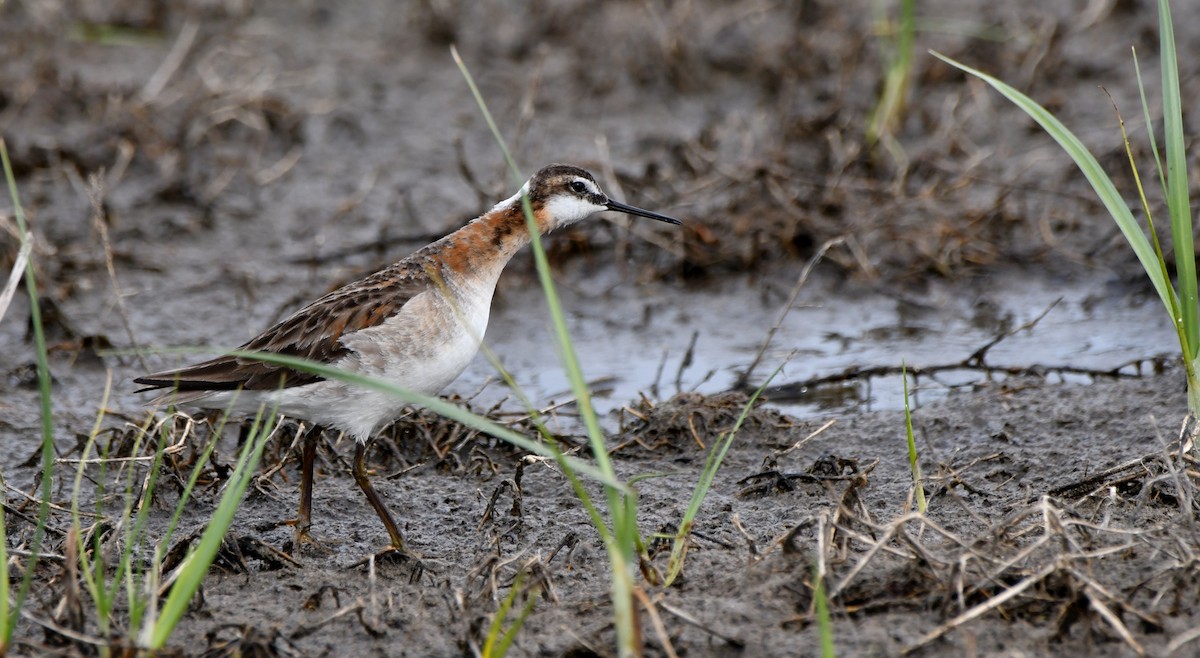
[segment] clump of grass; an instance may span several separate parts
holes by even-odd
[[[239,456],[221,499],[198,543],[175,571],[170,592],[160,612],[151,607],[145,618],[139,639],[140,645],[155,651],[164,647],[202,583],[207,572],[218,552],[251,479],[255,473],[265,445],[277,426],[277,414],[261,405],[248,432],[248,437]],[[188,483],[194,486],[195,476]]]
[[[67,555],[77,556],[79,570],[92,603],[99,635],[104,639],[112,639],[113,615],[123,589],[127,599],[130,627],[137,624],[146,605],[144,591],[136,580],[133,552],[138,547],[157,480],[163,445],[161,439],[152,461],[147,486],[139,492],[135,483],[136,467],[129,468],[120,519],[133,518],[133,522],[117,524],[122,534],[121,548],[114,570],[106,561],[102,534],[94,524],[89,532],[81,523],[80,500],[86,469],[97,443],[104,417],[102,413],[97,416],[76,468],[71,500],[71,535],[76,543],[74,552]],[[103,523],[104,515],[103,504],[109,459],[106,451],[99,455],[99,472],[95,497],[95,515],[97,525]],[[143,427],[135,439],[130,454],[139,455],[147,428]],[[106,383],[100,405],[101,410],[106,407],[111,390],[111,374]],[[92,536],[92,546],[85,545],[87,536]],[[132,509],[140,500],[137,511],[135,516]]]
[[[160,650],[169,638],[219,550],[225,534],[257,464],[257,460],[274,425],[274,414],[264,418],[262,409],[249,430],[249,438],[231,474],[220,503],[197,545],[166,580],[171,589],[160,614],[159,605],[167,556],[177,525],[225,425],[225,417],[214,427],[211,438],[194,463],[191,474],[183,486],[166,531],[156,539],[149,538],[147,530],[172,430],[165,422],[154,428],[152,415],[136,431],[129,453],[134,458],[115,461],[99,441],[105,414],[99,414],[85,443],[75,471],[70,508],[71,523],[66,554],[71,563],[68,573],[78,574],[90,603],[98,637],[90,639],[99,646],[100,655],[110,655],[112,648],[134,646],[143,650]],[[88,467],[97,464],[99,472],[90,478],[96,482],[94,524],[89,529],[83,526],[80,500]],[[123,483],[117,497],[121,509],[115,514],[105,514],[104,501],[110,498],[106,491],[110,463],[129,464],[127,474],[116,474],[115,481]],[[105,548],[103,525],[108,525],[119,535],[115,556]],[[106,408],[111,386],[111,375],[106,384],[99,408]],[[141,457],[148,439],[156,439],[148,457]],[[136,465],[148,458],[150,464],[145,470]],[[152,553],[148,561],[137,556]],[[125,638],[139,629],[137,638]]]
[[[1196,269],[1183,128],[1178,66],[1169,1],[1159,0],[1160,61],[1166,165],[1161,161],[1139,69],[1137,73],[1148,134],[1163,194],[1166,198],[1173,244],[1178,289],[1172,284],[1150,208],[1126,137],[1125,143],[1137,184],[1140,202],[1147,219],[1149,239],[1130,210],[1129,206],[1098,162],[1077,137],[1047,110],[1024,94],[996,78],[938,53],[932,54],[953,66],[986,82],[1025,112],[1059,143],[1081,170],[1130,245],[1168,312],[1179,339],[1188,384],[1188,409],[1194,415],[1200,414],[1200,382],[1197,378],[1197,358],[1200,347],[1200,316],[1198,312]]]
[[[695,518],[712,484],[714,478],[731,446],[736,435],[761,394],[787,363],[786,362],[778,367],[758,388],[743,407],[733,427],[713,444],[684,515],[672,540],[672,548],[663,585],[670,586],[682,572],[689,539]]]
[[[536,601],[536,596],[529,595],[506,630],[504,626],[513,610],[517,598],[521,591],[524,580],[525,571],[521,570],[517,574],[508,594],[501,603],[500,607],[494,615],[481,654],[482,658],[503,658],[515,640],[517,635],[531,612]]]

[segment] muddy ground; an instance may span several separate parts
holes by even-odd
[[[870,2],[359,2],[9,2],[0,7],[0,123],[37,245],[34,255],[52,352],[56,465],[49,551],[63,556],[78,451],[100,415],[102,443],[121,456],[148,414],[130,378],[189,357],[130,351],[154,346],[232,346],[327,289],[406,254],[513,192],[500,156],[448,53],[456,43],[526,171],[556,160],[587,166],[616,197],[684,219],[683,229],[594,220],[548,242],[581,351],[593,354],[602,334],[631,335],[588,370],[598,389],[621,380],[606,423],[620,476],[666,475],[638,481],[643,533],[668,532],[678,523],[709,447],[747,402],[743,391],[724,392],[750,364],[771,320],[783,305],[803,265],[828,240],[839,238],[789,318],[794,330],[842,342],[845,368],[895,367],[904,352],[868,358],[891,334],[918,341],[905,321],[881,328],[867,314],[836,327],[813,322],[804,305],[846,306],[879,294],[936,327],[947,296],[966,300],[985,335],[1004,335],[1044,311],[1012,291],[1014,280],[1084,292],[1071,304],[1102,326],[1109,314],[1141,309],[1144,326],[1119,326],[1149,344],[1104,361],[1111,336],[1077,329],[1080,351],[1010,355],[1005,374],[967,363],[970,375],[925,396],[913,414],[931,511],[914,517],[901,410],[832,400],[800,410],[767,400],[747,418],[698,518],[683,578],[667,589],[644,580],[643,627],[649,655],[816,655],[813,565],[824,571],[838,655],[1196,655],[1199,596],[1193,462],[1174,453],[1186,399],[1159,308],[1116,230],[1067,158],[1007,102],[924,53],[932,48],[998,75],[1045,103],[1080,134],[1121,185],[1130,183],[1106,88],[1137,135],[1142,129],[1129,47],[1136,45],[1144,72],[1157,70],[1156,12],[1148,0],[1043,3],[922,2],[910,101],[891,150],[869,147],[864,137],[887,54]],[[422,412],[386,431],[370,454],[379,487],[424,563],[355,566],[387,537],[349,475],[346,440],[328,435],[320,452],[314,533],[321,547],[288,557],[297,494],[293,424],[281,428],[238,515],[222,558],[168,646],[175,655],[472,655],[519,571],[537,602],[512,651],[517,655],[613,655],[606,554],[563,476],[505,446]],[[28,302],[19,294],[0,324],[0,437],[12,576],[25,573],[39,424]],[[120,609],[106,638],[61,556],[40,563],[12,655],[94,655],[98,644],[128,645],[136,634]],[[529,257],[517,258],[501,282],[491,334],[519,380],[539,383],[537,404],[563,402],[550,341],[504,333],[543,313]],[[521,411],[478,360],[447,393],[524,431]],[[239,439],[229,428],[183,517],[175,543],[204,528]],[[1175,3],[1185,99],[1197,97],[1200,7]],[[167,482],[187,471],[210,431],[200,422],[163,470]],[[165,484],[153,501],[150,537],[162,536],[179,490]],[[797,346],[783,330],[750,380],[753,387]],[[92,467],[81,491],[88,509],[121,471],[115,461],[104,477]],[[3,205],[0,270],[8,272],[16,253],[11,206]],[[568,443],[582,443],[570,406],[556,407],[554,426]],[[783,371],[790,384],[830,374],[806,366],[807,347]],[[706,350],[708,335],[744,333],[736,350]],[[1081,364],[1085,373],[1013,373],[1032,366]],[[122,499],[105,497],[99,528],[116,521]],[[656,552],[646,570],[665,569],[666,554]],[[720,303],[690,303],[720,289]]]

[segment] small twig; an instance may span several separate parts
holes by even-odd
[[[1159,428],[1156,417],[1151,413],[1149,419],[1160,445],[1161,459],[1169,477],[1174,485],[1181,514],[1179,518],[1182,524],[1189,529],[1194,529],[1195,519],[1190,512],[1193,508],[1194,488],[1191,481],[1185,476],[1181,476],[1180,470],[1175,462],[1180,453],[1172,453]],[[1181,451],[1186,449],[1181,447]]]
[[[570,562],[570,557],[578,543],[578,536],[573,530],[566,535],[544,560],[544,564],[549,565],[563,548],[567,548],[567,555],[566,559],[569,566]]]
[[[111,647],[112,642],[108,639],[99,637],[86,635],[67,628],[47,619],[42,619],[32,614],[25,607],[20,610],[21,616],[25,619],[48,630],[79,643],[91,645],[99,647]]]
[[[690,614],[662,600],[662,594],[657,597],[657,603],[659,607],[673,615],[685,623],[722,640],[737,648],[741,648],[745,646],[745,642],[737,638],[716,631],[711,624],[702,622]]]
[[[105,179],[105,189],[115,189],[120,183],[128,169],[137,151],[136,147],[132,141],[128,139],[120,139],[117,145],[118,151],[115,162],[108,169]]]
[[[532,123],[536,113],[536,102],[541,88],[545,64],[552,50],[544,45],[538,49],[538,58],[533,67],[528,85],[520,103],[520,109],[516,127],[513,134],[510,144],[513,151],[518,150],[520,144]],[[501,172],[503,175],[508,172]]]
[[[904,648],[902,653],[907,655],[925,646],[958,627],[981,616],[989,611],[994,609],[1045,579],[1058,569],[1057,564],[1050,564],[999,594],[975,606],[919,638],[917,642]]]
[[[260,186],[265,186],[286,175],[300,160],[304,153],[304,148],[298,145],[294,145],[287,153],[274,163],[259,171],[254,174],[255,183]]]
[[[1187,644],[1200,639],[1200,627],[1195,627],[1173,637],[1168,643],[1165,651],[1163,655],[1170,656],[1174,655]]]
[[[6,482],[3,483],[4,488],[26,499],[27,503],[40,505],[42,500]],[[49,503],[48,508],[64,514],[68,514],[72,511],[56,503]],[[59,535],[64,535],[65,531],[51,526],[47,523],[45,527],[48,532],[53,532]],[[4,505],[5,511],[10,511],[9,505]],[[20,517],[28,519],[23,513]]]
[[[167,55],[149,79],[143,88],[140,95],[142,102],[148,102],[154,99],[161,92],[182,63],[193,44],[198,33],[199,23],[191,19],[187,19],[182,27],[178,36]]]
[[[10,304],[16,289],[25,274],[28,259],[33,246],[33,239],[31,234],[23,241],[13,265],[9,278],[4,288],[0,293],[0,319],[3,318]]]
[[[819,598],[816,594],[818,585],[823,586],[829,575],[827,564],[828,551],[833,539],[833,526],[828,511],[822,511],[817,518],[815,562],[813,577],[814,581],[812,585],[813,595],[810,601],[808,611],[812,617],[816,617]],[[826,596],[826,602],[831,600]]]
[[[633,235],[671,254],[677,258],[683,259],[685,255],[678,238],[663,238],[659,233],[647,228],[642,224],[625,215],[620,215],[616,218],[604,217],[624,230],[614,248],[618,262],[624,263],[629,247],[628,235]],[[605,185],[611,192],[610,197],[622,202],[625,198],[624,191],[614,170],[606,136],[600,135],[595,139],[602,173],[605,180]]]
[[[820,427],[796,442],[791,446],[787,448],[778,450],[773,453],[773,457],[778,457],[783,456],[797,450],[803,446],[808,442],[822,433],[836,423],[838,419],[830,419]]]
[[[744,372],[739,376],[734,385],[733,389],[741,389],[746,387],[755,369],[760,363],[774,336],[781,327],[788,314],[794,306],[799,295],[816,265],[822,260],[829,249],[844,242],[845,238],[839,237],[825,242],[812,257],[808,260],[790,294],[787,302],[780,312],[776,321],[768,331],[754,359]]]
[[[601,173],[612,196],[619,200],[624,200],[626,195],[616,175],[607,138],[604,134],[600,133],[594,138],[600,162]],[[614,247],[615,261],[622,269],[627,261],[627,257],[630,247],[629,230],[618,232],[618,237]],[[621,219],[617,220],[623,228],[628,229],[633,225],[633,219],[623,215]]]
[[[1126,643],[1138,656],[1145,656],[1145,650],[1136,640],[1117,614],[1095,594],[1090,586],[1084,588],[1084,593],[1092,607]]]
[[[485,203],[492,199],[494,195],[479,179],[471,168],[462,138],[461,137],[454,137],[453,144],[455,151],[457,165],[460,175],[464,181],[476,194],[481,203]]]
[[[1036,375],[1044,377],[1052,373],[1081,375],[1098,378],[1127,379],[1142,377],[1140,373],[1127,373],[1122,371],[1128,366],[1141,364],[1146,361],[1159,361],[1159,356],[1130,361],[1109,369],[1097,369],[1066,365],[1050,365],[1034,364],[1018,366],[998,366],[986,364],[978,365],[963,362],[939,364],[928,366],[907,366],[907,372],[913,376],[931,376],[942,372],[975,371],[991,374],[1003,374],[1013,376]],[[899,375],[902,367],[889,365],[865,367],[852,366],[837,373],[805,380],[791,382],[769,387],[764,393],[777,402],[799,399],[813,388],[836,383]]]
[[[66,560],[66,556],[60,554],[38,551],[37,555],[39,559],[43,559],[61,562]],[[14,548],[7,548],[7,554],[12,555],[29,558],[33,557],[34,551]],[[11,511],[5,506],[5,513],[11,513]],[[90,515],[94,518],[99,518],[99,515]]]
[[[92,220],[93,225],[100,236],[104,253],[106,266],[112,287],[118,313],[140,368],[144,371],[149,370],[132,328],[116,272],[112,246],[109,236],[103,205],[104,190],[101,174],[93,173],[88,176],[87,195],[93,211]]]
[[[635,596],[641,603],[647,614],[664,651],[669,658],[679,658],[670,640],[670,637],[654,604],[641,587],[634,587],[633,592]]]
[[[682,378],[685,371],[693,364],[695,352],[695,348],[698,340],[699,332],[697,329],[692,335],[676,373],[675,382],[676,393],[682,392]]]
[[[758,551],[756,543],[753,537],[743,525],[736,511],[731,518],[731,523],[742,536],[747,544],[750,555],[753,558],[758,556]]]
[[[348,605],[341,608],[325,618],[311,625],[299,627],[289,635],[289,639],[300,639],[312,634],[321,628],[338,619],[354,613],[362,622],[362,613],[364,606],[363,600],[359,599]],[[364,627],[371,634],[377,637],[379,632],[375,629],[370,628],[367,624],[363,623]]]
[[[365,615],[373,622],[372,626],[377,625],[378,619],[378,611],[376,595],[377,583],[375,558],[373,554],[369,559],[368,568],[368,594],[367,609],[359,615]],[[367,628],[368,632],[375,635],[371,628]],[[364,627],[366,623],[364,620]]]
[[[1068,498],[1073,499],[1084,498],[1091,495],[1097,491],[1126,481],[1139,479],[1147,474],[1146,464],[1148,460],[1156,458],[1154,454],[1150,454],[1133,459],[1124,463],[1097,473],[1084,479],[1054,488],[1046,493],[1055,498]]]
[[[1054,308],[1064,299],[1060,297],[1050,304],[1036,317],[1014,329],[1002,332],[963,360],[964,365],[981,367],[986,366],[985,360],[986,354],[990,349],[1004,340],[1023,331],[1032,329]]]

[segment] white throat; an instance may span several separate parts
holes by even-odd
[[[554,220],[554,228],[564,227],[582,220],[594,214],[605,210],[605,206],[596,204],[574,196],[554,196],[545,204],[546,214]]]

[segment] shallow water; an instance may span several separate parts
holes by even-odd
[[[774,384],[781,385],[835,375],[854,368],[899,367],[927,368],[961,363],[1001,334],[1015,330],[1045,314],[1034,326],[1016,332],[987,350],[986,364],[999,368],[1073,368],[1134,373],[1137,366],[1174,353],[1176,338],[1157,299],[1125,285],[1094,280],[1056,281],[1010,272],[980,282],[961,284],[933,283],[918,295],[838,290],[837,283],[814,276],[800,293],[750,380],[755,386],[786,361]],[[661,399],[681,390],[714,393],[730,389],[754,359],[768,331],[778,319],[794,279],[765,283],[746,276],[732,277],[701,288],[685,289],[662,283],[641,285],[589,279],[577,287],[566,273],[559,278],[570,330],[587,380],[595,383],[597,411],[608,414],[642,394]],[[508,286],[494,311],[486,340],[538,407],[569,399],[570,385],[562,369],[540,291],[534,286]],[[775,392],[775,405],[799,417],[863,410],[899,409],[904,405],[899,374],[826,384],[799,396]],[[1004,379],[1005,374],[965,368],[910,382],[917,404],[951,396],[956,388],[969,388]],[[480,356],[451,388],[468,396],[484,385],[495,370]],[[1091,382],[1090,375],[1052,372],[1048,381]],[[508,392],[492,385],[477,400],[495,402]],[[698,332],[691,365],[681,369],[693,332]]]

